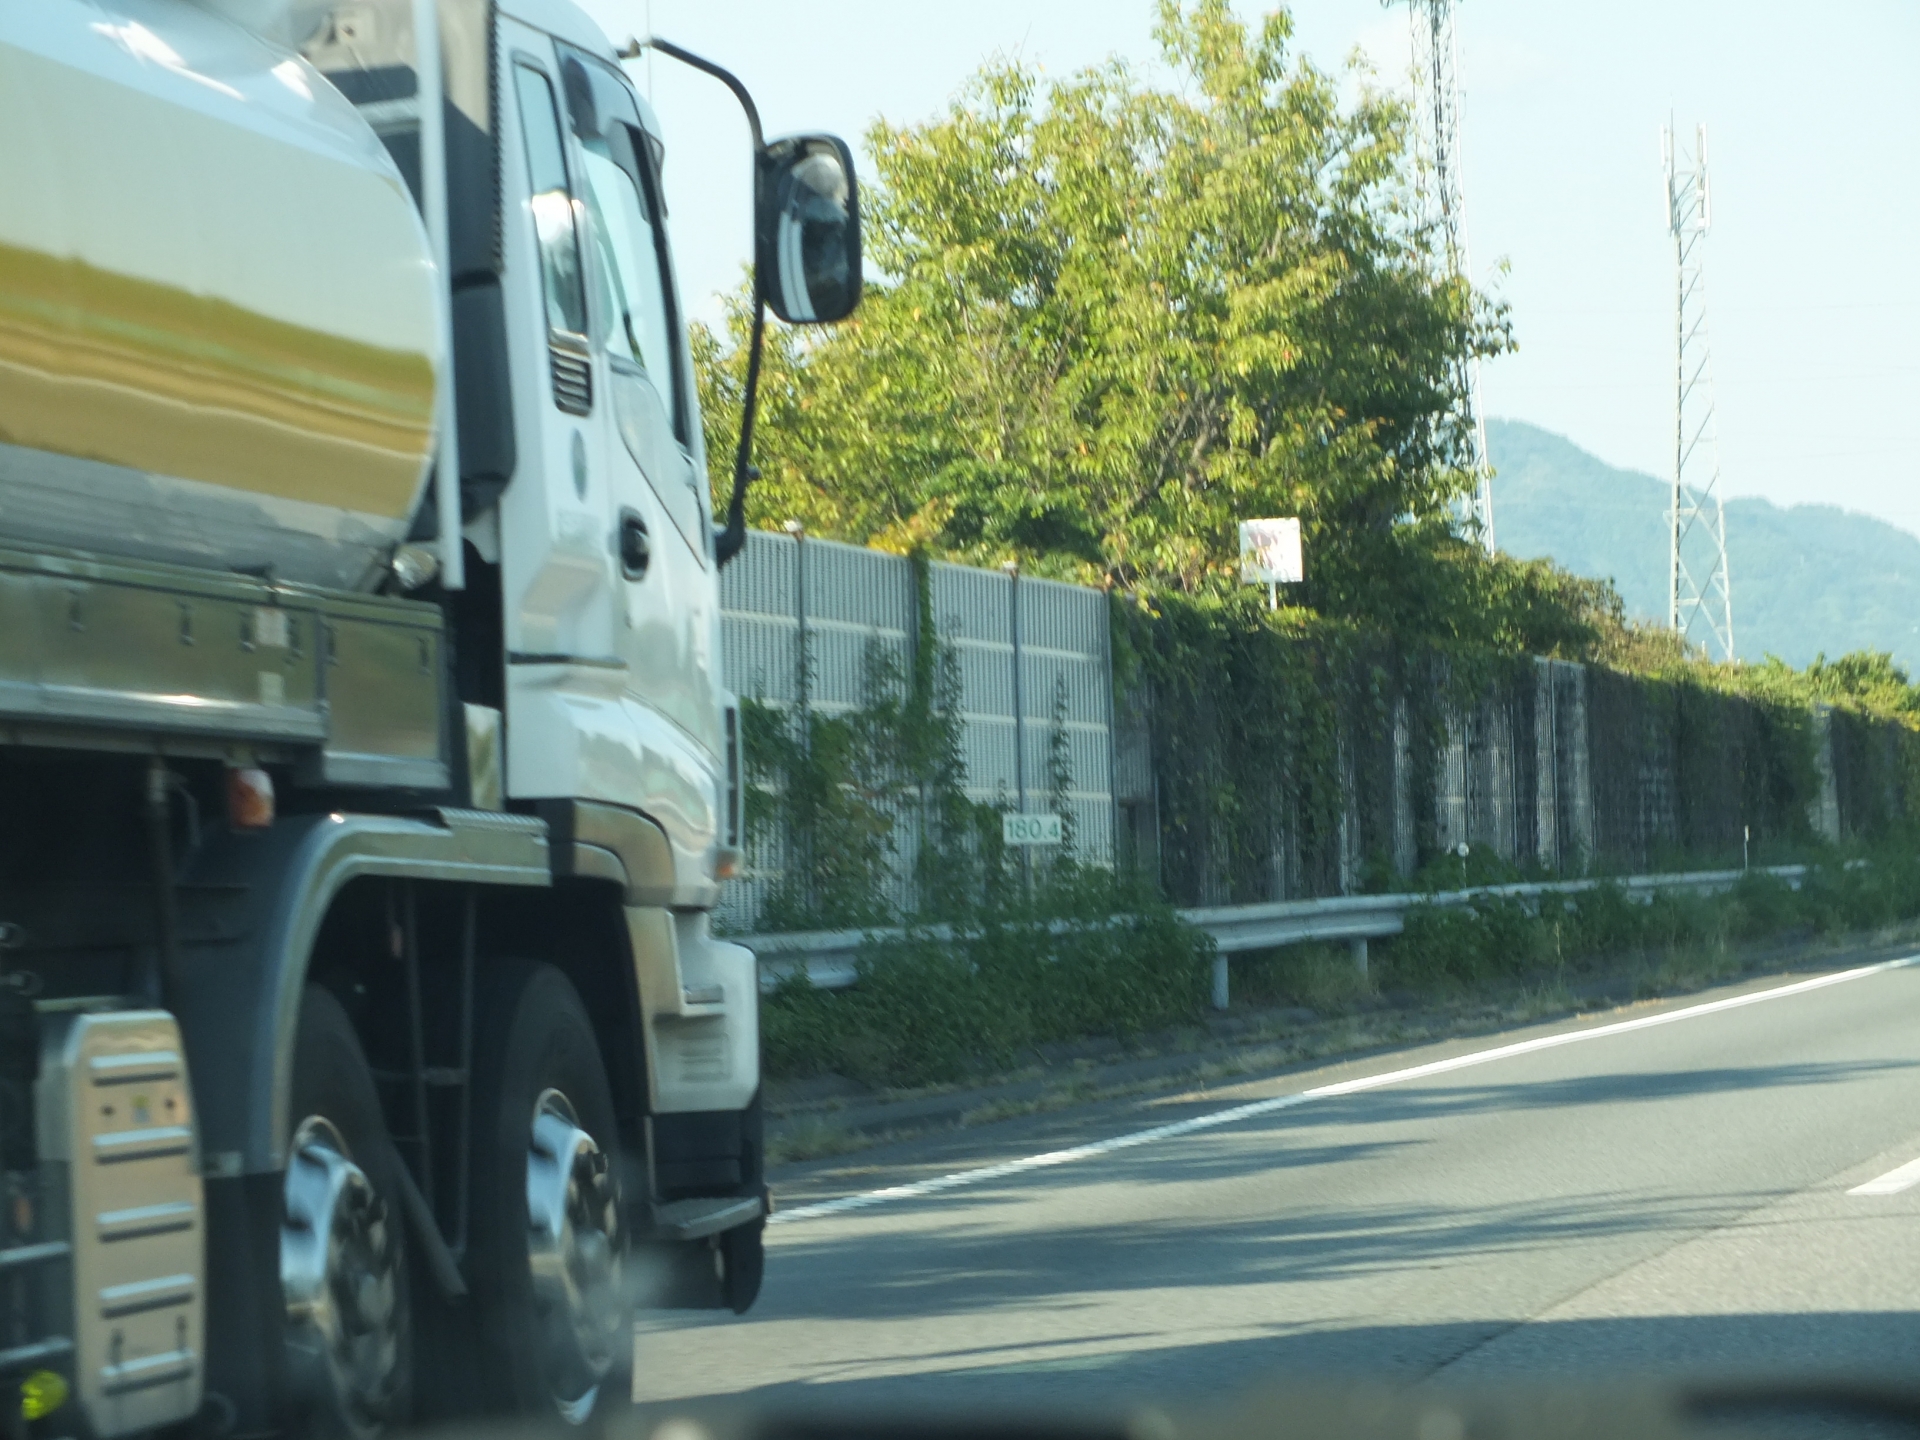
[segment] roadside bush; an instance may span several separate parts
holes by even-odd
[[[1869,864],[1849,866],[1824,866],[1809,875],[1798,897],[1807,921],[1824,934],[1879,928],[1920,913],[1920,865],[1910,853],[1876,856]]]
[[[1383,977],[1392,986],[1414,989],[1456,989],[1554,968],[1579,969],[1638,957],[1671,971],[1677,962],[1721,962],[1735,943],[1813,934],[1829,937],[1877,930],[1920,917],[1920,856],[1898,849],[1848,864],[1836,858],[1810,868],[1798,887],[1762,871],[1749,872],[1729,891],[1716,897],[1659,892],[1646,901],[1634,898],[1618,885],[1605,885],[1566,897],[1544,896],[1536,910],[1524,901],[1487,898],[1460,907],[1419,906],[1408,912],[1405,933],[1383,948]]]
[[[1231,986],[1235,1004],[1260,1009],[1301,1006],[1315,1011],[1345,1009],[1372,996],[1370,980],[1357,971],[1350,947],[1344,942],[1302,944],[1235,955],[1232,964]]]
[[[1015,1065],[1039,1044],[1091,1037],[1131,1038],[1143,1032],[1199,1021],[1208,1002],[1212,945],[1206,935],[1181,921],[1171,907],[1121,887],[1101,871],[1057,878],[1032,900],[954,922],[948,939],[921,928],[898,940],[870,941],[858,956],[858,984],[845,992],[823,992],[800,976],[785,981],[762,1005],[764,1059],[768,1074],[780,1078],[833,1071],[875,1086],[943,1084]]]
[[[1537,968],[1552,956],[1552,931],[1520,900],[1487,896],[1463,906],[1416,906],[1407,913],[1405,933],[1391,946],[1392,978],[1397,985],[1422,988],[1466,986],[1523,973]]]
[[[1783,935],[1807,924],[1802,892],[1796,890],[1784,879],[1759,871],[1752,871],[1743,876],[1727,899],[1729,933],[1735,938],[1744,940]]]
[[[1568,960],[1598,954],[1621,953],[1644,944],[1645,918],[1644,908],[1636,904],[1619,885],[1606,884],[1560,901],[1560,913],[1553,918],[1558,930],[1558,958]]]

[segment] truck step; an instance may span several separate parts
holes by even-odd
[[[65,1337],[56,1336],[0,1351],[0,1375],[31,1370],[63,1359],[74,1350],[73,1342]]]
[[[652,1210],[651,1240],[689,1241],[703,1238],[753,1222],[765,1212],[760,1196],[743,1197],[696,1198],[655,1205]]]
[[[64,1241],[52,1241],[0,1250],[0,1273],[52,1262],[69,1257],[72,1248]]]
[[[92,1435],[103,1439],[172,1426],[200,1410],[205,1226],[201,1181],[194,1164],[195,1127],[181,1036],[172,1016],[156,1011],[66,1014],[46,1026],[37,1098],[43,1161],[64,1168],[71,1209],[65,1243],[20,1247],[25,1252],[60,1250],[73,1266],[73,1391]],[[16,1266],[55,1257],[22,1255]]]

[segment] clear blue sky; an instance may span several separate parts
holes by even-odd
[[[1460,0],[1466,103],[1466,202],[1477,277],[1511,302],[1519,351],[1486,367],[1487,411],[1560,431],[1609,462],[1665,475],[1672,444],[1672,256],[1664,225],[1657,135],[1666,116],[1708,123],[1715,211],[1707,269],[1724,489],[1789,504],[1816,501],[1869,512],[1920,533],[1920,39],[1920,1],[1634,0],[1580,7],[1525,0]],[[876,114],[902,123],[936,115],[984,58],[1003,51],[1062,75],[1116,54],[1154,73],[1151,0],[978,0],[958,6],[887,0],[583,0],[615,39],[652,29],[735,68],[756,95],[771,133],[827,128],[856,141]],[[668,137],[667,183],[682,283],[696,314],[717,314],[713,294],[736,283],[748,246],[745,124],[715,84],[655,58],[649,79]],[[1295,9],[1298,47],[1322,67],[1340,71],[1358,45],[1386,82],[1398,83],[1406,62],[1406,12],[1368,0],[1303,0]],[[1269,7],[1239,3],[1250,18]]]

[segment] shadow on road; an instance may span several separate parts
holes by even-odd
[[[1864,1060],[1652,1071],[1626,1071],[1507,1083],[1476,1083],[1457,1072],[1353,1095],[1318,1098],[1273,1116],[1249,1120],[1219,1133],[1243,1133],[1258,1126],[1284,1131],[1352,1125],[1391,1126],[1502,1112],[1569,1110],[1847,1083],[1880,1074],[1920,1068],[1910,1061]],[[891,1182],[1007,1158],[1024,1150],[1094,1138],[1079,1132],[1068,1116],[1056,1115],[1034,1120],[1017,1120],[868,1149],[854,1162],[830,1161],[792,1167],[776,1177],[777,1187],[813,1196],[869,1188],[881,1174]],[[1219,1110],[1234,1102],[1213,1096],[1134,1107],[1106,1118],[1108,1133],[1174,1121]],[[1195,1163],[1141,1178],[1170,1180],[1206,1178],[1206,1162],[1196,1156]],[[1318,1163],[1336,1163],[1352,1157],[1352,1146],[1331,1146]],[[1156,1168],[1152,1151],[1132,1156],[1136,1171]],[[1129,1152],[1118,1152],[1102,1164],[1128,1164]],[[1228,1169],[1246,1162],[1223,1157],[1217,1162]],[[1019,1187],[1011,1185],[1000,1193],[1016,1197]],[[1314,1163],[1278,1157],[1278,1164]]]
[[[1908,1066],[1864,1061],[1602,1075],[1522,1084],[1438,1083],[1322,1100],[1180,1140],[1177,1157],[1161,1146],[1119,1151],[1087,1163],[1083,1191],[1085,1209],[1056,1205],[1043,1223],[1003,1223],[1002,1217],[1061,1181],[1048,1170],[905,1202],[916,1222],[904,1232],[803,1224],[780,1233],[761,1313],[790,1318],[888,1318],[1086,1304],[1102,1294],[1142,1289],[1285,1284],[1452,1266],[1477,1259],[1617,1239],[1678,1238],[1752,1212],[1787,1192],[1777,1189],[1673,1193],[1591,1191],[1464,1204],[1459,1196],[1362,1205],[1317,1206],[1296,1178],[1303,1172],[1370,1160],[1425,1141],[1437,1119],[1492,1111],[1606,1105],[1839,1083]],[[1164,1209],[1120,1199],[1127,1218],[1107,1219],[1100,1208],[1124,1189],[1202,1184],[1219,1181],[1202,1212],[1178,1197]]]
[[[1594,1239],[1685,1233],[1720,1224],[1776,1198],[1767,1193],[1649,1199],[1592,1193],[1537,1203],[1488,1204],[1468,1209],[1423,1204],[1373,1205],[1236,1220],[1213,1215],[1011,1231],[959,1219],[930,1244],[924,1235],[868,1235],[856,1246],[843,1240],[783,1241],[759,1312],[781,1318],[878,1319],[1083,1304],[1120,1290],[1296,1283],[1429,1268],[1495,1255],[1542,1250]],[[805,1277],[805,1285],[780,1283],[781,1272]]]
[[[1346,1095],[1315,1098],[1302,1105],[1202,1134],[1243,1136],[1265,1130],[1278,1138],[1330,1129],[1423,1128],[1422,1137],[1374,1141],[1379,1150],[1424,1143],[1441,1134],[1437,1122],[1491,1114],[1616,1107],[1705,1097],[1845,1084],[1878,1075],[1920,1069],[1920,1064],[1905,1061],[1863,1060],[1648,1072],[1603,1073],[1550,1080],[1498,1084],[1465,1082],[1454,1075],[1439,1075],[1427,1081]],[[1164,1152],[1149,1147],[1116,1152],[1100,1162],[1141,1183],[1183,1183],[1246,1172],[1250,1164],[1243,1148],[1195,1146],[1190,1140],[1178,1166],[1166,1165]],[[1364,1143],[1275,1150],[1271,1158],[1276,1167],[1339,1163],[1369,1148]],[[1219,1101],[1193,1107],[1196,1114],[1223,1107]]]
[[[906,1356],[868,1355],[863,1377],[816,1376],[803,1384],[770,1386],[746,1393],[777,1406],[892,1408],[928,1417],[970,1407],[1063,1409],[1084,1413],[1151,1399],[1182,1405],[1230,1399],[1268,1384],[1358,1378],[1403,1385],[1428,1381],[1475,1386],[1621,1378],[1760,1379],[1777,1382],[1804,1376],[1874,1376],[1906,1385],[1920,1349],[1920,1314],[1812,1312],[1538,1322],[1519,1326],[1500,1320],[1303,1330],[1275,1323],[1269,1334],[1245,1339],[1141,1350],[1131,1336],[1101,1336],[1018,1357],[983,1349]],[[871,1370],[897,1368],[901,1373],[874,1376]]]

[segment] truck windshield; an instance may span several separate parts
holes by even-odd
[[[685,443],[677,380],[678,370],[667,263],[640,118],[632,95],[621,78],[589,57],[570,53],[563,62],[564,85],[575,132],[581,144],[584,191],[598,263],[593,281],[605,346],[612,357],[643,371],[673,419],[676,435]]]

